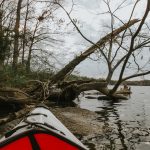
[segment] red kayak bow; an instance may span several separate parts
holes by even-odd
[[[43,106],[39,106],[33,110],[21,123],[9,132],[5,134],[5,135],[0,141],[0,150],[87,150],[87,148],[69,131],[53,114],[49,111],[47,107]]]

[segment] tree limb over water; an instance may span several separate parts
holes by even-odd
[[[125,99],[125,97],[117,94],[117,90],[121,83],[126,80],[135,77],[150,74],[149,70],[145,71],[140,66],[137,60],[136,53],[144,47],[147,47],[150,42],[150,37],[140,32],[144,24],[149,13],[150,8],[150,0],[147,0],[147,7],[144,16],[140,19],[132,19],[138,0],[134,4],[129,19],[126,23],[116,16],[115,12],[111,10],[110,5],[110,1],[105,1],[108,8],[108,13],[111,17],[110,32],[100,39],[95,43],[87,38],[81,31],[74,21],[64,7],[59,2],[54,0],[53,3],[48,1],[43,1],[46,5],[42,12],[39,16],[34,16],[30,18],[30,13],[32,4],[28,1],[24,3],[24,1],[18,0],[18,10],[13,10],[19,13],[17,17],[11,11],[9,15],[15,16],[16,18],[16,22],[15,24],[10,16],[6,22],[10,22],[10,24],[14,24],[16,28],[16,32],[15,37],[10,37],[13,39],[11,42],[16,38],[16,42],[11,44],[15,49],[11,52],[10,56],[4,57],[3,61],[0,62],[0,66],[3,66],[5,62],[7,57],[15,64],[13,68],[17,72],[19,64],[20,54],[21,52],[22,60],[22,66],[26,68],[27,73],[30,73],[31,69],[30,66],[32,57],[33,50],[38,49],[33,47],[33,43],[37,43],[34,41],[40,41],[49,38],[44,36],[46,32],[37,32],[44,21],[48,19],[53,18],[52,12],[58,9],[58,7],[63,9],[67,15],[73,25],[80,35],[87,41],[92,45],[82,53],[69,62],[66,66],[56,73],[51,76],[48,81],[32,80],[30,81],[37,84],[28,91],[27,92],[28,94],[26,99],[12,97],[8,95],[0,95],[1,102],[18,103],[25,108],[26,102],[30,102],[30,99],[35,99],[39,102],[45,102],[46,100],[55,99],[55,101],[73,101],[81,92],[89,90],[95,90],[99,91],[111,99]],[[81,81],[76,80],[68,83],[65,79],[75,68],[78,65],[92,54],[98,52],[102,57],[105,61],[108,68],[108,72],[107,77],[103,80],[93,80]],[[135,63],[137,68],[137,72],[131,75],[124,77],[124,73],[126,68],[130,67],[130,61],[131,57]],[[113,88],[109,89],[108,85],[109,85],[113,75],[116,70],[119,72],[119,77],[117,82]],[[20,15],[23,11],[22,9],[26,6],[26,10],[24,13],[25,18],[23,28],[24,28],[22,36],[19,32],[19,28],[21,21]],[[33,31],[27,31],[28,19],[33,19],[34,17],[35,21],[35,27]],[[6,34],[9,42],[9,37],[4,31],[2,24],[3,15],[0,15],[0,31],[3,37]],[[115,29],[114,25],[114,17],[123,25]],[[27,62],[25,60],[25,51],[28,51]],[[133,32],[131,27],[135,25],[136,27]],[[14,59],[15,60],[11,59],[11,54],[15,55]],[[7,5],[6,1],[3,0],[3,4]],[[119,52],[123,53],[123,55],[118,55]],[[0,53],[1,57],[5,53]],[[7,93],[12,93],[5,89]],[[31,100],[31,102],[35,103],[37,102]],[[3,6],[2,7],[1,3],[0,7],[8,8]],[[1,39],[2,43],[6,42]],[[121,68],[119,71],[116,69]],[[3,46],[1,49],[4,50]],[[22,5],[23,2],[24,7]],[[23,48],[21,47],[23,44]],[[26,101],[23,103],[22,101]],[[34,46],[37,47],[38,45]]]

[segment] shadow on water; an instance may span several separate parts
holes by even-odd
[[[116,148],[116,144],[121,144],[123,150],[127,150],[127,146],[125,142],[125,137],[123,133],[122,134],[123,129],[123,125],[121,120],[120,119],[119,113],[118,113],[116,108],[115,107],[114,102],[110,100],[111,101],[105,101],[105,107],[101,107],[102,110],[101,111],[97,111],[95,112],[101,116],[102,117],[96,118],[100,121],[103,121],[104,123],[105,128],[106,126],[106,130],[104,129],[106,133],[107,138],[110,142],[110,149],[114,149]],[[108,129],[110,125],[109,126],[110,121],[111,123],[110,118],[113,118],[114,121],[115,119],[115,123],[117,131],[117,136],[115,132],[115,135],[114,133],[111,128],[109,131],[109,129]],[[119,103],[121,101],[119,100],[117,101],[115,101],[115,103]],[[116,142],[117,139],[117,142],[119,142],[118,140],[120,139],[120,143],[117,143]],[[103,120],[100,119],[104,118],[103,119]],[[112,127],[111,125],[110,129],[111,127]]]

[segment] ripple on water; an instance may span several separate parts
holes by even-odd
[[[93,137],[94,140],[88,140],[85,142],[88,147],[92,150],[96,149],[99,150],[98,145],[102,146],[101,149],[113,149],[117,150],[122,149],[127,150],[125,149],[140,150],[150,150],[150,132],[149,128],[150,124],[150,98],[149,100],[150,94],[150,87],[140,87],[136,86],[138,87],[131,87],[132,91],[132,94],[129,100],[125,100],[116,102],[110,101],[101,100],[97,100],[95,94],[92,95],[93,90],[90,95],[90,96],[95,98],[94,99],[90,99],[82,98],[80,103],[80,107],[86,109],[93,111],[95,111],[98,115],[97,121],[99,121],[104,122],[104,126],[106,126],[112,130],[106,130],[105,134],[102,138],[97,137]]]

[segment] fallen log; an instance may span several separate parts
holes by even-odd
[[[70,104],[72,105],[73,100],[78,97],[80,93],[84,91],[95,90],[99,91],[100,89],[101,88],[106,87],[107,83],[105,82],[89,82],[91,83],[87,83],[76,85],[78,84],[72,84],[63,89],[61,89],[51,92],[51,93],[48,98],[48,100],[51,100],[56,102],[61,105],[70,105]]]
[[[108,34],[102,38],[95,44],[90,47],[78,56],[76,57],[62,69],[56,74],[55,75],[51,77],[51,80],[50,85],[53,84],[58,83],[56,82],[64,80],[65,76],[71,71],[75,69],[74,68],[84,60],[98,49],[99,49],[111,39],[113,39],[119,34],[130,27],[136,23],[140,21],[141,20],[136,19],[132,19],[134,20],[131,20],[125,24],[120,27],[116,29],[112,32]]]
[[[77,86],[80,93],[84,91],[95,90],[99,91],[101,88],[106,88],[107,84],[106,82],[93,82],[89,83],[82,84],[78,86]]]
[[[27,107],[19,111],[8,115],[7,117],[0,119],[0,125],[2,125],[16,119],[18,119],[23,117],[32,110],[30,109],[33,109],[33,107]]]
[[[119,100],[117,99],[127,100],[128,98],[127,97],[120,94],[114,93],[113,95],[111,94],[110,93],[111,90],[107,88],[102,88],[101,87],[100,92],[104,94],[105,96],[102,97],[102,99],[107,100]],[[101,96],[98,98],[101,99]],[[104,98],[105,97],[107,98]]]
[[[22,98],[24,96],[25,97],[29,97],[31,96],[19,89],[6,87],[4,88],[0,88],[0,95],[8,94],[6,95],[10,94],[8,95],[17,95],[16,92],[17,94],[18,92],[18,97],[20,93]]]
[[[13,97],[6,97],[0,96],[0,104],[4,103],[8,103],[21,104],[28,104],[34,102],[36,101],[29,99],[31,98],[18,98],[20,99]]]
[[[34,100],[29,96],[29,95],[22,91],[18,89],[12,88],[0,88],[0,115],[5,115],[3,114],[7,115],[9,113],[15,112],[25,107],[26,103],[27,105],[31,104],[35,104],[38,102]]]

